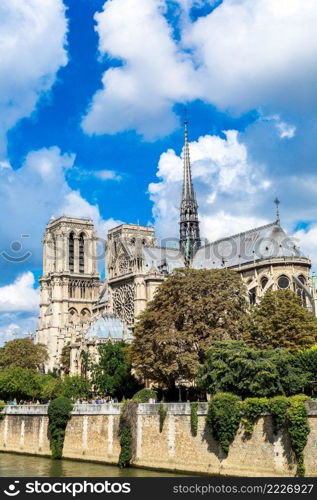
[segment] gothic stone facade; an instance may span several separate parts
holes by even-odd
[[[99,301],[101,284],[99,275],[97,271],[96,246],[97,239],[92,220],[79,219],[70,217],[61,217],[56,220],[52,218],[47,227],[43,242],[43,275],[40,279],[40,315],[37,333],[37,341],[47,345],[49,353],[48,369],[58,369],[62,348],[70,340],[69,327],[83,324],[91,318],[94,305]]]
[[[106,252],[106,281],[102,283],[97,270],[97,236],[92,221],[65,216],[51,220],[46,229],[44,241],[43,275],[41,279],[40,319],[37,334],[37,340],[47,345],[50,357],[47,369],[60,369],[60,357],[64,345],[71,345],[71,373],[80,373],[82,353],[93,347],[95,354],[99,344],[107,340],[117,341],[124,338],[130,342],[135,320],[153,298],[155,290],[175,268],[189,266],[195,269],[211,269],[224,267],[238,271],[247,285],[251,304],[256,303],[267,290],[290,288],[302,298],[303,304],[315,313],[315,290],[310,281],[311,262],[300,250],[280,225],[279,212],[275,222],[205,245],[201,244],[197,203],[191,173],[187,124],[185,122],[184,176],[180,210],[180,229],[179,248],[167,248],[158,246],[154,228],[130,224],[123,224],[110,230],[107,235]]]
[[[85,339],[87,333],[100,318],[111,315],[120,320],[127,331],[132,331],[135,319],[153,297],[156,289],[174,269],[185,265],[185,258],[178,249],[158,247],[153,228],[124,224],[109,231],[106,246],[106,263],[107,279],[105,283],[101,283],[97,268],[96,237],[92,221],[62,217],[48,224],[44,240],[44,253],[43,276],[41,280],[40,320],[36,339],[48,346],[50,357],[48,369],[59,369],[62,348],[69,342],[72,347],[72,373],[81,373],[80,362],[82,351],[96,347],[104,336],[96,330],[96,338]],[[276,222],[199,248],[191,261],[191,266],[197,269],[227,267],[240,273],[247,286],[251,303],[256,303],[268,289],[290,288],[300,295],[308,308],[314,310],[314,301],[309,274],[311,264]]]

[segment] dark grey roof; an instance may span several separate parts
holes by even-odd
[[[184,259],[182,254],[179,249],[162,247],[146,247],[146,246],[142,248],[144,260],[144,267],[146,271],[155,270],[155,269],[159,270],[164,269],[169,273],[172,273],[174,269],[184,267]]]
[[[192,267],[196,269],[205,268],[210,269],[224,267],[234,267],[255,261],[272,258],[283,257],[293,257],[305,258],[305,256],[296,245],[296,242],[282,229],[280,225],[275,222],[263,226],[216,241],[200,248],[194,256]]]

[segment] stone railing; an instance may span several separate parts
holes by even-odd
[[[47,405],[8,405],[4,407],[3,412],[4,414],[13,415],[47,415],[47,411],[48,407]]]
[[[75,404],[72,413],[74,415],[119,415],[120,413],[121,403],[87,404]],[[48,405],[9,405],[4,407],[3,413],[10,415],[47,415]],[[168,415],[191,415],[191,408],[190,403],[164,403]],[[142,415],[158,415],[160,404],[158,403],[140,403],[138,406],[137,414]],[[317,401],[310,400],[306,403],[309,416],[317,416]],[[206,415],[208,410],[208,403],[199,403],[197,411],[198,415]]]

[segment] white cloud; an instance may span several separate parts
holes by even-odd
[[[303,172],[281,176],[279,171],[270,171],[269,167],[255,162],[249,152],[248,145],[244,142],[245,134],[238,135],[237,131],[227,131],[223,138],[216,136],[203,136],[190,144],[193,178],[198,201],[201,236],[212,241],[260,226],[275,220],[275,208],[272,202],[277,194],[282,201],[280,209],[282,226],[292,236],[304,254],[312,260],[313,269],[317,270],[317,223],[316,219],[317,175]],[[179,218],[179,209],[182,185],[183,165],[181,158],[171,148],[162,154],[159,161],[157,174],[158,182],[149,184],[149,194],[153,204],[153,216],[158,233],[165,243],[171,243],[178,237],[177,230]],[[299,221],[309,221],[307,228],[293,232]]]
[[[282,120],[278,114],[275,114],[270,116],[265,116],[261,119],[271,121],[274,123],[279,135],[280,139],[291,139],[295,136],[296,132],[296,126],[293,125]]]
[[[86,200],[81,196],[79,191],[71,191],[66,194],[63,205],[59,208],[59,214],[63,214],[75,217],[86,217],[92,219],[96,228],[98,235],[102,238],[106,238],[107,231],[117,225],[121,224],[121,221],[115,220],[111,218],[105,221],[102,217],[100,213],[98,205],[92,205]]]
[[[35,282],[34,275],[30,272],[26,272],[20,276],[11,284],[1,287],[0,288],[0,311],[4,312],[13,311],[18,311],[37,312],[39,303],[39,297],[38,290],[34,289]]]
[[[115,171],[111,170],[101,170],[97,171],[94,171],[94,176],[98,179],[106,181],[111,180],[117,181],[121,181],[122,179],[122,175]]]
[[[82,197],[79,191],[73,190],[67,182],[66,175],[71,172],[75,159],[73,154],[62,154],[58,147],[52,147],[30,152],[27,156],[21,168],[15,170],[8,168],[0,170],[0,194],[2,210],[6,215],[6,223],[0,226],[0,266],[7,275],[12,277],[33,266],[40,269],[42,256],[42,249],[41,240],[46,226],[52,215],[56,217],[63,215],[92,218],[101,237],[106,238],[105,229],[109,227],[109,221],[104,221],[97,206],[90,203]],[[111,220],[114,225],[115,221]]]
[[[0,49],[1,53],[0,62],[0,112],[1,116],[0,133],[0,155],[4,155],[6,147],[5,134],[11,128],[22,118],[28,116],[34,111],[36,104],[43,93],[49,90],[55,81],[58,69],[67,64],[67,54],[65,49],[67,26],[65,15],[65,7],[62,0],[0,0]]]
[[[190,143],[190,152],[192,164],[192,169],[199,206],[199,213],[203,237],[213,240],[266,223],[267,219],[259,214],[256,208],[262,198],[267,196],[267,191],[270,186],[270,179],[267,179],[262,167],[249,160],[246,146],[239,141],[237,131],[226,131],[223,138],[209,135],[200,137],[197,141]],[[160,156],[157,175],[161,181],[149,184],[149,191],[151,199],[154,203],[153,214],[159,234],[162,238],[177,237],[177,225],[179,217],[179,208],[181,192],[182,174],[182,160],[173,150],[169,150]],[[251,217],[245,214],[254,212]]]
[[[317,3],[313,0],[252,0],[225,0],[222,4],[209,15],[201,18],[191,25],[185,35],[187,44],[195,50],[195,59],[200,62],[199,74],[205,79],[204,94],[206,99],[222,108],[232,108],[239,112],[262,106],[279,110],[290,110],[301,112],[312,107],[312,99],[316,106],[316,96],[313,90],[317,81],[317,70],[314,62],[317,56],[317,33],[315,27],[317,23]]]
[[[27,338],[30,332],[34,332],[37,322],[38,318],[29,313],[5,313],[1,314],[0,335],[0,346],[4,344],[4,342],[10,341],[16,338]]]
[[[220,108],[237,113],[262,108],[266,114],[301,113],[311,113],[317,106],[315,89],[317,82],[317,68],[315,63],[317,56],[317,5],[315,0],[242,0],[225,0],[209,14],[198,18],[194,23],[189,20],[180,23],[181,40],[174,38],[165,15],[166,0],[114,0],[104,4],[103,11],[96,15],[100,54],[122,61],[122,66],[112,67],[105,72],[102,79],[103,88],[96,93],[83,123],[84,130],[90,134],[113,133],[128,129],[134,129],[148,138],[163,135],[172,131],[178,124],[173,108],[173,104],[199,98]],[[283,116],[277,124],[278,132],[281,138],[291,138],[296,130],[288,127]],[[192,0],[178,0],[184,14],[196,3]]]
[[[103,12],[95,14],[99,39],[99,49],[101,53],[123,61],[123,65],[119,67],[112,67],[104,73],[102,80],[103,88],[96,93],[87,115],[83,121],[84,130],[89,134],[114,133],[134,128],[149,139],[172,132],[179,122],[172,110],[173,102],[187,98],[189,94],[193,98],[198,97],[197,83],[194,79],[195,73],[188,54],[179,50],[171,35],[171,28],[164,16],[165,4],[164,0],[114,0],[104,4]]]
[[[294,233],[294,238],[296,239],[296,243],[301,249],[312,261],[312,266],[315,271],[317,270],[317,225],[313,224],[312,226],[305,230],[305,229],[300,230]]]
[[[97,205],[93,205],[83,198],[79,191],[73,190],[68,183],[66,177],[74,167],[75,156],[71,154],[62,154],[58,147],[52,147],[30,152],[27,156],[21,168],[14,170],[7,164],[0,171],[0,194],[2,211],[5,215],[5,223],[0,226],[0,264],[2,281],[10,283],[0,289],[0,343],[12,339],[12,325],[18,325],[17,333],[20,337],[29,330],[34,330],[36,325],[34,314],[38,314],[38,302],[39,298],[33,274],[27,270],[31,268],[41,269],[42,263],[42,247],[41,242],[45,227],[51,216],[68,215],[78,217],[92,218],[100,238],[105,238],[108,230],[121,222],[113,219],[103,220]],[[100,245],[98,251],[102,262],[104,244]],[[12,277],[18,276],[12,283]]]

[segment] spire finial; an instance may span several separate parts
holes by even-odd
[[[276,206],[276,221],[279,226],[280,223],[280,211],[279,209],[280,201],[277,196],[274,201],[274,202]]]

